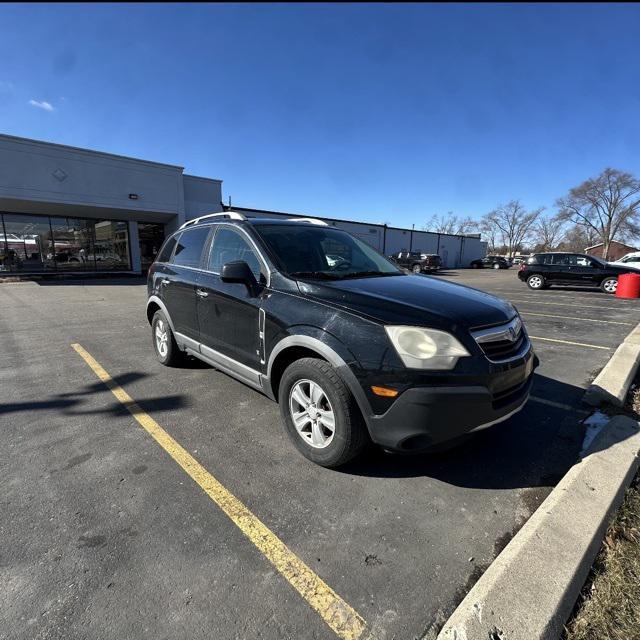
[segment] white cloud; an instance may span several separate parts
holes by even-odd
[[[30,105],[44,110],[50,112],[54,111],[54,108],[52,104],[46,101],[38,101],[30,98],[29,103]]]

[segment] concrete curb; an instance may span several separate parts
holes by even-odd
[[[584,394],[583,401],[594,407],[607,403],[620,407],[624,405],[626,395],[640,365],[640,323],[625,339],[623,343],[619,346],[612,357]]]
[[[556,640],[561,634],[599,549],[611,515],[618,506],[639,465],[640,435],[639,424],[627,416],[615,416],[600,432],[580,462],[575,464],[487,570],[448,620],[438,636],[438,640]]]

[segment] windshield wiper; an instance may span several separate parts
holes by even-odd
[[[341,277],[337,275],[321,271],[299,271],[289,273],[288,275],[295,278],[308,278],[312,279],[335,280]]]
[[[367,271],[361,271],[342,274],[340,277],[341,279],[352,278],[366,277],[379,276],[387,276],[404,275],[400,272],[387,272],[372,270]]]

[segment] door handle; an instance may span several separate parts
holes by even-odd
[[[209,293],[202,289],[196,289],[196,293],[199,297],[204,298],[208,297]]]

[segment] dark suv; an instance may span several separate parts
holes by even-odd
[[[418,252],[401,251],[389,257],[391,260],[402,267],[410,270],[414,273],[431,272],[436,272],[441,266],[442,262],[439,254],[429,254]]]
[[[473,260],[469,265],[473,268],[482,268],[505,269],[509,269],[511,265],[504,257],[500,256],[486,256],[485,258]]]
[[[606,263],[592,256],[581,254],[558,252],[552,253],[541,253],[532,255],[525,264],[520,265],[518,277],[532,289],[543,289],[555,284],[564,285],[599,287],[606,293],[615,294],[617,287],[617,279],[620,274],[635,272],[631,269]]]
[[[286,431],[299,450],[316,463],[336,467],[358,454],[369,440],[394,451],[420,451],[501,422],[520,410],[527,401],[537,360],[518,313],[511,304],[484,292],[432,278],[405,274],[366,243],[345,232],[313,219],[246,219],[238,212],[210,215],[189,222],[167,239],[149,272],[147,314],[158,359],[165,365],[176,365],[185,353],[195,356],[278,401]]]

